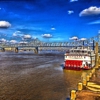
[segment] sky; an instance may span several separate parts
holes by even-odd
[[[41,41],[48,42],[64,42],[72,40],[77,38],[78,39],[87,39],[97,35],[99,32],[100,34],[100,0],[0,0],[0,41],[5,42],[9,42],[14,43],[24,41],[28,41],[28,42],[34,39],[37,39]]]

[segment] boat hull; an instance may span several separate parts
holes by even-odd
[[[92,68],[88,67],[82,68],[81,67],[77,67],[69,66],[71,67],[67,66],[64,66],[63,69],[72,70],[90,70]]]
[[[89,65],[84,65],[84,67],[82,66],[82,62],[84,61],[80,60],[67,60],[63,63],[66,63],[64,65],[64,69],[75,70],[88,70],[92,68],[92,66],[91,65],[87,66]]]

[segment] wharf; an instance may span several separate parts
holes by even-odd
[[[96,43],[95,52],[95,59],[96,57],[95,62],[95,67],[88,72],[87,71],[86,75],[82,75],[85,77],[82,77],[82,82],[78,83],[77,88],[77,90],[71,90],[71,95],[70,100],[100,100],[100,56],[98,52],[98,43]]]
[[[96,69],[94,74],[93,75],[86,84],[87,85],[84,85],[82,90],[80,92],[80,90],[76,92],[76,99],[75,100],[100,100],[100,68],[98,69]],[[75,99],[71,99],[73,100]]]

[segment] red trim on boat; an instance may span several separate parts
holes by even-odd
[[[80,70],[84,69],[87,70],[91,68],[88,66],[84,66],[82,69],[82,62],[84,61],[80,60],[66,60],[65,62],[64,69],[69,69],[76,70]]]

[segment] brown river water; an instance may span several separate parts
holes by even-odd
[[[27,53],[26,51],[17,53],[11,52],[0,52],[0,100],[66,100],[67,97],[70,97],[70,91],[73,89],[77,89],[77,83],[81,81],[81,75],[86,72],[82,71],[79,71],[65,70],[64,71],[60,65],[64,62],[64,53],[55,52],[45,53],[41,52],[38,54],[34,54],[32,51],[28,52]]]

